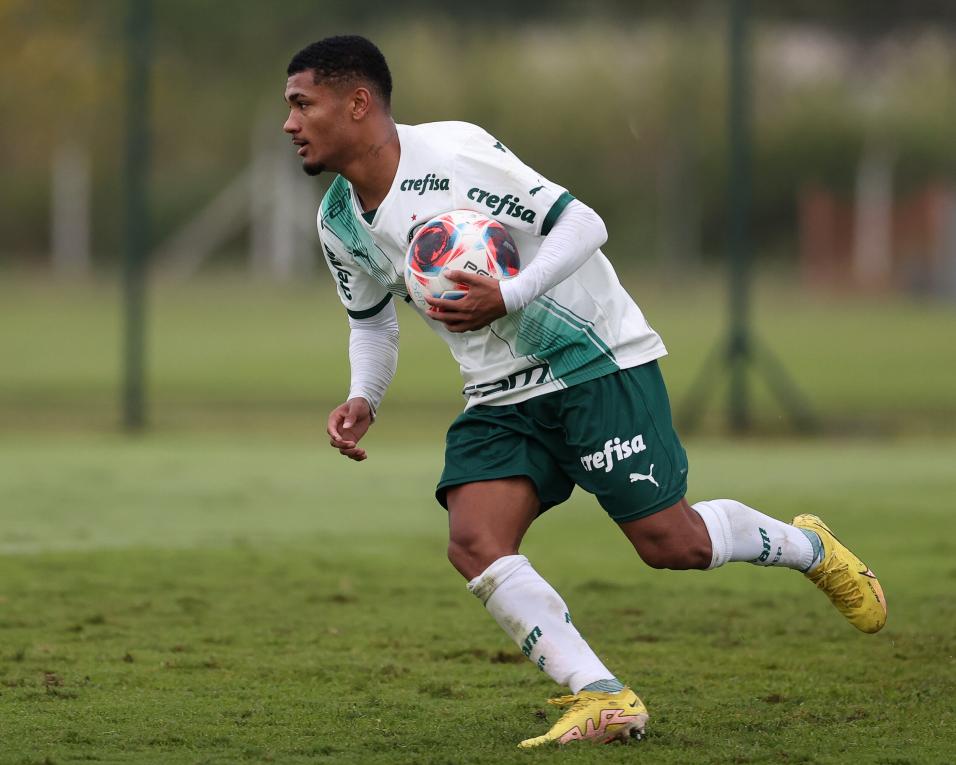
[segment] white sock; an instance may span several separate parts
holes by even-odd
[[[737,501],[729,499],[718,499],[695,503],[693,508],[703,520],[711,539],[713,552],[710,568],[715,568],[732,561],[744,561],[763,566],[781,566],[806,571],[818,560],[820,550],[802,530],[766,515]]]
[[[480,599],[500,626],[518,645],[529,659],[558,683],[569,687],[576,695],[585,685],[615,677],[597,657],[572,623],[568,609],[560,595],[537,573],[524,555],[510,555],[498,559],[481,574],[468,583],[468,589]]]

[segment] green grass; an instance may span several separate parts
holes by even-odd
[[[763,436],[733,441],[717,436],[718,390],[704,437],[689,440],[691,499],[733,496],[779,517],[816,510],[878,570],[890,603],[889,625],[877,636],[859,635],[797,574],[734,564],[716,572],[658,572],[645,567],[592,500],[579,494],[535,523],[523,550],[567,599],[577,623],[607,663],[640,691],[651,709],[650,737],[639,746],[518,753],[514,743],[547,727],[545,699],[559,690],[511,645],[444,559],[446,519],[430,495],[441,464],[441,429],[459,406],[457,369],[423,323],[402,308],[403,348],[398,377],[367,442],[369,462],[352,464],[327,448],[324,415],[347,387],[345,319],[327,286],[281,289],[227,280],[157,288],[149,309],[151,433],[132,439],[115,434],[120,337],[118,291],[107,284],[70,288],[4,275],[0,298],[0,763],[507,763],[520,761],[698,763],[949,763],[956,760],[956,546],[951,501],[956,492],[956,312],[944,306],[891,301],[811,298],[771,283],[760,290],[757,330],[783,360],[826,423],[829,438],[785,439],[781,413],[762,390],[755,399]],[[671,292],[630,278],[629,283],[672,352],[663,367],[676,403],[724,328],[719,284]]]
[[[131,443],[117,437],[57,441],[44,437],[0,440],[0,763],[101,761],[150,763],[341,762],[480,763],[553,760],[554,753],[516,754],[513,743],[545,728],[543,699],[559,690],[509,643],[444,559],[445,515],[428,497],[441,454],[431,439],[397,445],[373,434],[368,463],[350,464],[309,439],[242,439],[172,435]],[[686,762],[929,763],[952,761],[956,667],[956,547],[951,509],[956,442],[921,440],[891,444],[691,441],[692,497],[734,495],[779,516],[818,509],[878,569],[890,600],[890,623],[877,637],[858,634],[796,573],[737,565],[715,572],[657,572],[644,567],[590,497],[579,495],[535,524],[524,550],[567,599],[579,626],[610,665],[639,688],[653,713],[650,738],[637,747],[561,752],[567,762]]]

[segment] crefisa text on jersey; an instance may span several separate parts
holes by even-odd
[[[516,218],[528,223],[534,223],[536,216],[535,211],[520,204],[520,197],[515,197],[509,193],[502,197],[473,186],[467,193],[467,197],[471,200],[484,205],[491,209],[493,215],[500,215],[504,210],[508,216]]]
[[[350,272],[345,268],[343,263],[339,260],[334,255],[327,247],[323,247],[327,258],[329,262],[335,269],[342,293],[346,299],[351,300],[352,295],[348,285],[350,280]]]
[[[423,195],[427,191],[448,191],[450,188],[450,182],[448,178],[439,178],[429,172],[424,178],[414,179],[404,179],[401,183],[400,187],[401,191],[417,191],[419,196]]]

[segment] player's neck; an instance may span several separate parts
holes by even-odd
[[[366,211],[376,209],[387,195],[396,175],[401,153],[399,138],[395,124],[390,119],[363,147],[361,151],[342,173],[352,185]]]

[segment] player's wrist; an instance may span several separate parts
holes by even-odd
[[[358,393],[350,392],[346,403],[351,404],[355,401],[361,405],[364,404],[368,411],[370,421],[374,422],[376,418],[376,408],[369,396],[362,393]]]
[[[522,301],[523,296],[520,289],[520,274],[510,279],[504,280],[498,282],[498,287],[506,312],[510,314],[522,309],[526,306]]]

